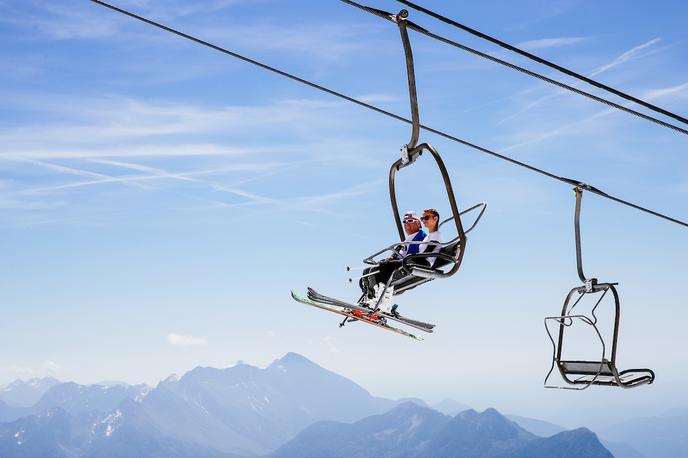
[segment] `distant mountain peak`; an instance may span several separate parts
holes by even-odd
[[[300,369],[307,368],[322,369],[322,367],[300,354],[293,352],[289,352],[282,357],[273,361],[266,369],[274,371],[278,370],[285,373],[292,369]]]
[[[46,377],[44,378],[34,378],[26,380],[18,379],[6,386],[0,390],[0,399],[11,406],[24,407],[29,407],[33,405],[47,392],[55,386],[62,383],[53,377]]]
[[[294,352],[288,352],[287,354],[275,362],[279,362],[282,364],[289,364],[287,365],[296,364],[316,364],[310,360],[302,355]]]
[[[485,418],[489,418],[502,420],[506,420],[506,418],[494,408],[487,408],[481,413],[479,415]]]
[[[17,379],[4,387],[3,387],[2,391],[9,391],[16,388],[21,387],[27,387],[36,388],[42,385],[54,385],[58,384],[62,382],[52,377],[45,377],[41,378]]]
[[[173,383],[179,381],[180,377],[176,374],[172,374],[166,378],[161,382],[163,383]]]
[[[434,410],[426,406],[421,405],[411,400],[408,400],[401,403],[392,409],[389,413],[401,413],[405,414],[410,413],[424,411],[422,412],[428,411],[432,411]]]

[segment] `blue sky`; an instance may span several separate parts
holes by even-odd
[[[150,383],[198,365],[227,366],[240,359],[261,366],[289,351],[297,351],[385,396],[451,397],[469,404],[577,424],[594,412],[600,418],[633,405],[655,413],[672,406],[688,378],[684,324],[688,317],[683,296],[688,231],[591,195],[584,199],[583,231],[586,271],[600,279],[619,282],[623,309],[619,362],[621,367],[653,367],[658,377],[656,385],[622,393],[600,390],[574,395],[541,389],[550,351],[541,318],[557,313],[568,290],[577,284],[573,240],[573,192],[561,185],[429,134],[421,135],[443,153],[462,208],[486,200],[489,210],[471,237],[461,274],[406,293],[398,302],[408,316],[438,323],[437,332],[421,344],[356,325],[338,330],[335,317],[290,302],[289,289],[303,291],[307,285],[347,300],[358,296],[344,270],[396,238],[387,192],[387,170],[410,135],[407,126],[115,14],[88,1],[46,2],[1,0],[0,97],[0,231],[5,262],[1,265],[0,382],[48,374],[85,383],[111,379]],[[557,89],[412,33],[423,123],[557,173],[591,183],[607,192],[688,220],[688,168],[684,136]],[[116,4],[400,114],[408,113],[404,61],[396,28],[336,1],[225,1],[130,0]],[[470,6],[427,1],[424,5],[685,116],[688,111],[688,68],[684,3],[562,1],[490,2]],[[449,207],[431,162],[422,161],[399,176],[402,208]],[[531,63],[412,12],[411,19],[442,34],[532,68]],[[392,12],[399,9],[397,2],[379,0],[369,4]]]

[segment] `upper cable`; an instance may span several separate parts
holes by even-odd
[[[501,47],[521,55],[529,59],[544,65],[596,87],[602,89],[615,95],[645,107],[651,110],[674,119],[688,125],[688,119],[684,117],[633,96],[607,85],[533,54],[486,34],[430,10],[407,0],[396,0],[407,6],[430,16],[445,23],[463,30],[473,35],[496,44]]]
[[[411,120],[363,101],[354,98],[339,92],[255,60],[200,39],[131,12],[99,0],[88,0],[94,3],[184,38],[277,74],[301,83],[308,86],[392,118],[410,124],[414,124]],[[560,176],[470,142],[426,125],[420,124],[420,128],[473,149],[558,181],[575,186],[584,186],[587,191],[608,199],[682,226],[688,228],[688,223],[608,194],[590,185]]]
[[[431,38],[475,55],[537,79],[611,107],[686,135],[688,135],[688,129],[678,126],[612,101],[567,84],[491,55],[431,32],[424,28],[419,26],[411,21],[407,21],[408,28]],[[384,11],[368,7],[351,0],[339,0],[345,3],[384,19],[394,22],[393,15]],[[405,4],[408,2],[397,0]],[[680,120],[684,119],[679,116]],[[409,2],[410,5],[415,5]]]

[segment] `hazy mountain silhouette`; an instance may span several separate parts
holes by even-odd
[[[549,437],[564,431],[566,431],[566,428],[555,424],[540,420],[516,415],[505,415],[508,419],[516,423],[524,429],[540,437]]]
[[[24,381],[22,380],[17,380],[1,388],[0,389],[0,400],[9,405],[15,407],[31,407],[49,390],[54,386],[62,383],[58,380],[52,377],[40,378],[35,378]]]
[[[651,457],[679,458],[687,456],[688,444],[688,408],[678,408],[657,416],[632,419],[600,430],[600,436],[607,440],[626,443],[644,455]]]
[[[403,402],[374,397],[359,385],[318,365],[298,354],[289,353],[264,369],[244,364],[224,369],[197,367],[181,377],[166,378],[154,388],[121,384],[84,386],[73,383],[14,382],[5,393],[25,402],[40,391],[44,392],[33,406],[17,407],[0,401],[0,457],[67,457],[71,458],[156,457],[194,457],[227,458],[264,456],[271,453],[278,457],[301,456],[359,456],[505,457],[576,456],[605,457],[612,456],[589,430],[582,429],[551,434],[556,425],[516,416],[513,422],[492,408],[479,413],[455,401],[444,401],[437,406],[449,411],[461,410],[457,415],[446,415],[430,408],[420,399]],[[685,431],[684,411],[675,411],[653,427],[661,427],[675,437],[634,438],[650,447],[660,442],[665,450],[678,450]],[[639,436],[654,433],[655,429],[643,430],[643,422],[657,423],[657,418],[625,425]],[[638,458],[638,454],[626,444],[612,444],[624,458]],[[620,435],[626,434],[624,427],[610,432]],[[679,456],[649,452],[648,456]]]
[[[566,428],[555,424],[540,420],[516,415],[505,415],[508,419],[516,423],[524,429],[540,437],[550,437],[556,434],[566,431]],[[648,458],[639,452],[626,443],[610,441],[603,437],[599,437],[600,441],[605,448],[610,451],[615,458]]]
[[[385,414],[373,416],[351,424],[332,422],[319,422],[307,428],[273,454],[273,458],[340,457],[374,458],[381,457],[501,457],[506,458],[571,457],[612,458],[611,454],[602,446],[593,433],[585,429],[564,432],[548,438],[540,438],[524,430],[492,408],[480,413],[470,409],[452,417],[410,402],[397,407]]]
[[[35,450],[44,450],[44,456],[55,456],[56,450],[69,450],[69,456],[211,456],[262,455],[275,449],[313,422],[328,419],[349,422],[389,410],[397,402],[371,396],[366,390],[348,379],[325,369],[296,353],[289,353],[263,370],[243,363],[226,369],[197,367],[180,378],[170,377],[148,392],[144,386],[83,386],[71,383],[58,385],[49,390],[31,410],[33,415],[4,426],[0,433],[0,443],[7,447],[4,456],[21,456],[30,439]],[[27,440],[14,437],[19,431]],[[52,428],[56,434],[46,434]]]

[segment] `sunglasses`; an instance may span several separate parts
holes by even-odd
[[[405,219],[404,218],[403,223],[407,224],[411,224],[417,221],[418,220],[412,219]]]
[[[430,220],[430,218],[436,217],[433,215],[427,215],[425,216],[424,216],[420,218],[422,221],[426,221]]]

